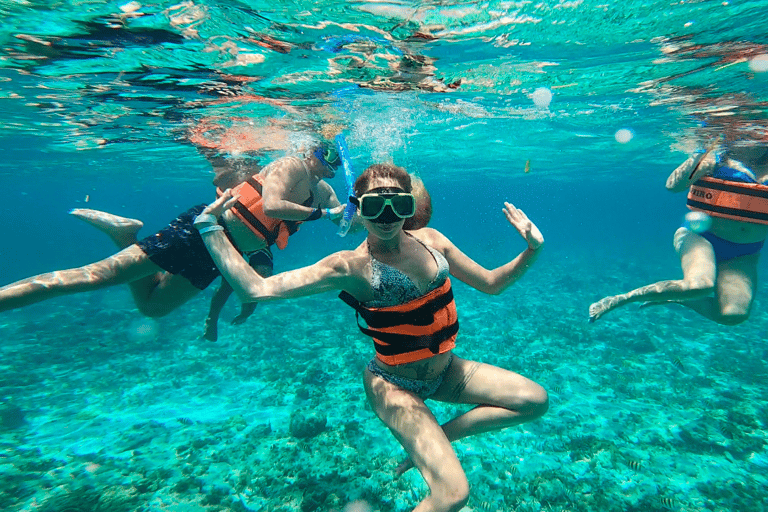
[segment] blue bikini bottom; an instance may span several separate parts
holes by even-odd
[[[714,251],[717,263],[728,261],[737,257],[759,253],[764,245],[765,241],[744,244],[732,242],[718,237],[707,231],[698,234],[708,240],[712,246]]]

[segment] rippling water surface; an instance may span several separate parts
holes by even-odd
[[[459,443],[457,449],[472,485],[472,510],[641,511],[674,510],[760,511],[765,508],[768,425],[766,286],[761,282],[752,319],[737,327],[716,326],[678,308],[625,309],[591,327],[586,322],[588,304],[603,296],[680,274],[670,240],[685,210],[683,198],[664,191],[665,176],[688,154],[722,136],[765,143],[768,139],[768,1],[493,1],[489,2],[267,1],[106,2],[93,0],[0,0],[0,285],[34,274],[96,261],[115,250],[103,235],[65,214],[72,207],[96,208],[143,220],[147,235],[193,204],[212,200],[212,165],[260,165],[301,147],[312,133],[346,132],[356,169],[390,160],[422,176],[434,198],[433,224],[486,268],[506,262],[523,244],[500,214],[502,201],[511,200],[537,222],[548,243],[543,256],[519,284],[497,298],[455,286],[462,317],[462,355],[509,368],[536,379],[550,391],[552,409],[541,421]],[[426,491],[417,474],[392,482],[401,449],[365,406],[358,375],[373,351],[354,329],[352,313],[330,295],[262,306],[244,327],[222,322],[220,343],[203,342],[200,335],[210,293],[156,322],[141,318],[124,288],[47,301],[0,317],[0,509],[31,511],[339,510],[358,498],[385,512],[410,510]],[[302,229],[276,258],[277,271],[312,263],[330,252],[360,244],[361,237],[338,238],[330,226],[318,223]],[[288,416],[303,407],[328,412],[329,429],[309,444],[288,435]],[[331,182],[341,197],[345,184],[339,176]],[[438,416],[447,418],[454,408],[435,406]]]

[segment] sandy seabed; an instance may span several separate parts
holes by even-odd
[[[204,297],[160,320],[146,320],[136,312],[125,289],[79,295],[0,314],[0,509],[10,511],[76,512],[183,511],[407,511],[428,492],[415,469],[396,479],[393,472],[403,458],[403,450],[366,404],[360,374],[374,351],[353,325],[354,313],[331,294],[288,302],[262,304],[244,326],[230,326],[226,321],[236,313],[234,302],[224,313],[217,343],[199,338],[208,302]],[[454,443],[472,487],[467,511],[762,511],[768,509],[767,393],[768,319],[760,313],[736,328],[717,326],[676,305],[641,309],[631,305],[588,325],[587,306],[602,295],[621,292],[669,276],[669,268],[573,258],[538,268],[501,296],[486,296],[459,284],[455,287],[462,328],[456,354],[514,370],[542,384],[550,392],[551,410],[539,421]],[[442,422],[466,408],[429,402]],[[760,312],[768,290],[761,286],[754,312]],[[585,267],[600,268],[600,275],[576,271]]]

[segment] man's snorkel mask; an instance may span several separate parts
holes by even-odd
[[[313,151],[313,155],[324,165],[329,168],[335,170],[340,166],[341,160],[336,149],[330,146],[319,146]]]

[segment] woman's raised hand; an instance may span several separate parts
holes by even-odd
[[[514,207],[514,205],[505,201],[503,211],[507,219],[527,242],[530,249],[535,250],[542,246],[544,242],[543,236],[536,226],[526,215],[523,211]]]

